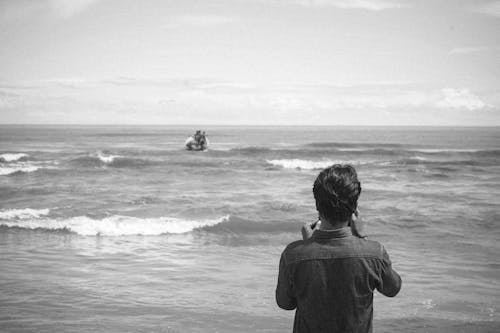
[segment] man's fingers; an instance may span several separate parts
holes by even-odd
[[[351,231],[353,235],[362,238],[366,238],[366,233],[364,232],[364,228],[363,224],[361,220],[354,220],[352,221],[351,222]]]
[[[303,237],[303,239],[307,239],[311,237],[313,233],[319,226],[320,221],[318,220],[319,221],[305,223],[302,228],[301,230]]]

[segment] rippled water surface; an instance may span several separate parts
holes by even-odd
[[[357,168],[362,184],[360,207],[370,238],[384,242],[396,269],[403,275],[403,290],[394,300],[375,295],[375,330],[382,332],[494,332],[500,329],[499,219],[500,215],[500,128],[460,128],[254,127],[205,127],[211,144],[208,152],[187,152],[182,143],[197,128],[173,127],[90,127],[0,126],[0,331],[16,332],[290,332],[294,313],[278,309],[273,300],[279,255],[287,243],[299,238],[300,225],[315,218],[312,184],[320,169],[334,163],[351,163]]]

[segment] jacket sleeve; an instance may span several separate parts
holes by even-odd
[[[382,245],[382,260],[381,269],[379,273],[379,282],[377,288],[378,291],[384,295],[389,297],[393,297],[397,295],[401,289],[402,283],[401,277],[399,275],[396,271],[392,269],[392,265],[388,254]]]
[[[279,307],[286,310],[292,310],[296,308],[296,300],[292,293],[292,288],[291,279],[289,275],[289,267],[287,267],[285,257],[283,252],[280,259],[278,279],[276,290],[276,301]]]

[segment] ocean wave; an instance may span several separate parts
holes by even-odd
[[[479,159],[484,160],[489,163],[499,163],[500,150],[496,149],[442,148],[429,148],[410,145],[382,143],[353,143],[319,142],[302,145],[294,145],[285,147],[247,146],[233,148],[228,151],[218,150],[213,150],[211,156],[233,157],[239,155],[244,156],[263,157],[269,161],[294,160],[314,161],[315,163],[292,165],[289,161],[286,166],[282,162],[272,165],[286,168],[319,169],[327,165],[320,160],[334,160],[334,156],[340,160],[359,161],[361,162],[350,162],[350,164],[377,164],[381,163],[396,164],[410,164],[425,161],[456,160],[460,163],[465,160],[475,161]]]
[[[109,164],[114,162],[116,158],[122,157],[119,155],[106,155],[99,151],[97,154],[97,158],[102,162],[106,164]]]
[[[152,160],[140,158],[123,156],[121,155],[105,154],[101,152],[97,152],[99,153],[83,156],[77,157],[69,162],[80,167],[102,167],[106,166],[115,167],[139,167],[155,163]]]
[[[342,153],[356,155],[375,155],[380,156],[384,155],[391,156],[410,156],[418,154],[425,156],[458,156],[491,157],[496,158],[500,157],[500,148],[442,148],[426,147],[404,144],[382,143],[365,143],[321,142],[299,145],[298,148],[292,151],[312,154],[310,153]]]
[[[3,153],[5,154],[0,154],[0,162],[11,162],[16,161],[27,158],[30,155],[23,153]]]
[[[27,165],[23,164],[21,165],[16,165],[0,166],[0,175],[2,176],[20,173],[28,173],[36,171],[40,169],[42,167],[38,166],[32,165]]]
[[[266,160],[266,162],[274,166],[278,166],[283,168],[294,169],[304,169],[309,170],[320,169],[325,168],[335,163],[329,160],[327,161],[315,161],[296,159],[279,159],[277,160]]]
[[[427,158],[420,156],[415,156],[411,157],[407,160],[421,162],[428,161],[428,158]]]
[[[26,208],[22,209],[11,209],[0,211],[0,220],[15,220],[19,219],[21,220],[25,219],[38,218],[42,216],[46,216],[50,213],[50,209],[37,209]]]
[[[278,167],[286,169],[313,170],[320,170],[335,164],[347,164],[355,166],[366,165],[373,165],[383,167],[408,167],[417,166],[423,168],[429,168],[441,172],[449,172],[456,171],[460,167],[468,167],[490,165],[496,165],[495,162],[491,162],[479,161],[475,159],[468,159],[434,160],[420,156],[412,156],[412,157],[388,160],[389,159],[365,160],[335,160],[331,159],[319,160],[297,159],[282,159],[266,160],[267,163],[274,167]]]
[[[73,233],[83,236],[130,236],[135,235],[154,236],[166,234],[180,234],[194,232],[223,235],[240,236],[251,234],[264,234],[297,233],[302,224],[289,221],[254,221],[228,215],[212,219],[206,219],[190,220],[171,217],[143,218],[119,215],[112,215],[101,219],[97,219],[86,216],[82,216],[60,219],[51,219],[46,217],[51,210],[35,210],[25,209],[14,212],[3,211],[4,217],[0,219],[0,226],[6,228],[12,228],[51,232],[62,232]]]
[[[296,159],[279,159],[275,160],[266,160],[267,163],[272,165],[277,166],[288,169],[297,169],[312,170],[323,169],[330,166],[334,164],[343,164],[358,165],[367,163],[369,162],[353,161],[329,160],[323,160],[319,161]]]
[[[448,149],[440,148],[430,148],[426,149],[415,149],[414,151],[423,153],[432,154],[453,153],[474,153],[487,151],[489,150],[473,149],[462,149],[446,148]]]
[[[85,216],[81,216],[63,219],[36,219],[38,218],[0,221],[0,225],[12,228],[19,228],[36,230],[57,231],[69,231],[84,236],[115,236],[138,235],[151,235],[174,234],[186,233],[201,228],[215,225],[229,219],[229,216],[214,219],[196,220],[187,220],[170,217],[148,218],[141,218],[129,216],[113,215],[102,219],[95,219]]]
[[[23,161],[21,158],[9,163],[4,163],[0,162],[0,176],[13,175],[27,173],[31,173],[41,169],[56,169],[59,161]]]
[[[232,216],[226,220],[219,223],[201,228],[203,230],[211,233],[238,236],[252,234],[258,234],[262,233],[266,234],[270,234],[289,233],[287,232],[295,233],[300,230],[301,224],[288,221],[274,221],[270,222],[254,221]]]
[[[437,168],[441,167],[460,166],[477,166],[487,164],[483,161],[479,161],[474,159],[465,159],[443,160],[431,160],[421,157],[415,156],[417,157],[406,158],[394,161],[393,165],[407,166],[408,165],[425,165],[431,167]]]
[[[339,142],[314,142],[303,145],[303,147],[318,148],[337,148],[357,149],[362,148],[366,149],[372,148],[370,149],[377,148],[400,148],[405,146],[404,144],[384,143],[379,143],[361,142],[357,143]]]
[[[264,153],[274,150],[268,147],[256,146],[248,146],[246,147],[242,147],[234,148],[230,149],[231,152],[235,152],[247,154],[251,154]]]

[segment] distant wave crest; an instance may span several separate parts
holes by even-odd
[[[37,209],[26,208],[22,209],[12,209],[0,211],[0,220],[14,220],[21,219],[19,220],[34,218],[38,218],[42,216],[46,216],[50,213],[50,209]]]
[[[118,158],[122,156],[118,155],[106,155],[99,151],[97,154],[97,158],[102,162],[108,164],[113,163],[117,157]]]
[[[289,169],[297,169],[312,170],[323,169],[334,164],[349,164],[353,165],[362,164],[358,161],[351,161],[329,160],[324,160],[318,161],[298,159],[277,159],[275,160],[267,160],[266,162],[271,165]]]
[[[99,151],[94,154],[91,154],[84,156],[77,157],[70,162],[79,167],[100,167],[104,166],[117,167],[138,167],[153,164],[153,161],[147,159],[143,159],[134,157],[128,157],[120,155],[110,154]]]
[[[7,175],[15,174],[20,173],[28,173],[36,171],[40,169],[40,167],[38,166],[27,164],[15,164],[17,165],[0,166],[0,175],[4,176]]]
[[[56,164],[57,166],[57,161],[33,161],[29,159],[29,155],[25,153],[5,153],[0,155],[0,176],[14,175],[26,173],[31,173],[36,171],[40,169],[53,169]]]
[[[3,153],[5,154],[0,154],[0,162],[11,162],[16,161],[27,158],[30,155],[23,153]]]
[[[30,229],[36,229],[58,231],[67,231],[86,236],[94,236],[98,235],[107,236],[144,235],[178,234],[192,231],[204,227],[212,226],[227,220],[229,216],[214,219],[196,220],[186,220],[172,217],[142,218],[118,215],[113,215],[102,219],[95,219],[85,216],[81,216],[63,219],[37,219],[37,218],[0,221],[0,225],[19,228]]]

